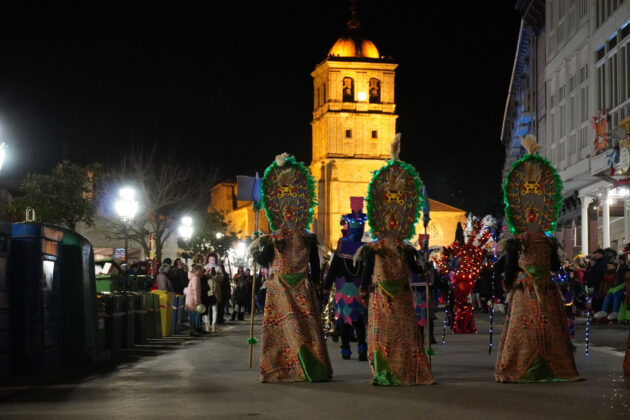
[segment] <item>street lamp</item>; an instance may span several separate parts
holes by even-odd
[[[1,171],[6,155],[6,150],[7,146],[5,142],[1,142],[3,143],[0,143],[0,169]]]
[[[188,216],[184,216],[181,220],[178,228],[178,232],[180,236],[183,240],[187,249],[188,246],[188,242],[192,236],[193,233],[192,218]],[[187,264],[188,253],[186,252],[181,256],[184,256],[185,261]]]
[[[217,239],[221,239],[224,236],[223,233],[219,232],[217,232],[215,236],[216,236]]]
[[[125,237],[124,248],[124,259],[125,263],[128,263],[128,228],[133,220],[138,208],[138,203],[134,198],[135,192],[132,188],[126,187],[119,190],[119,197],[115,204],[115,209],[123,224]]]

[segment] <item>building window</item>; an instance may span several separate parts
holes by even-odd
[[[596,61],[598,61],[602,59],[605,55],[605,47],[603,44],[596,52]]]
[[[575,133],[570,136],[570,144],[569,142],[570,150],[570,154],[571,156],[576,153],[577,149],[577,133]]]
[[[612,49],[613,48],[617,45],[617,33],[615,33],[608,41],[608,50]]]
[[[588,114],[588,86],[583,86],[580,90],[580,121],[583,122],[587,121],[589,117]]]
[[[576,101],[576,96],[574,95],[570,97],[569,106],[569,129],[571,129],[575,128],[575,121],[576,109],[575,105]]]
[[[349,130],[345,130],[345,137],[348,138],[352,138],[352,130],[348,129]]]
[[[373,130],[372,129],[371,134],[372,139],[377,139],[378,137],[378,132],[377,130]]]
[[[343,77],[343,83],[342,92],[343,102],[354,102],[354,81],[353,79],[349,77],[345,77],[344,79]]]
[[[381,101],[381,85],[380,80],[379,80],[375,78],[371,78],[370,80],[369,78],[369,102],[372,103],[380,103]]]

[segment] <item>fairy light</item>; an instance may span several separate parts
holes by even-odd
[[[592,297],[588,296],[587,299],[587,307],[589,307],[587,314],[585,333],[585,357],[588,358],[589,356],[589,341],[590,331],[591,315],[591,311],[590,306],[592,302]]]
[[[491,292],[492,296],[491,299],[491,307],[489,313],[489,347],[488,352],[489,356],[492,352],[493,342],[493,326],[494,314],[495,292],[495,273],[493,269],[491,276]],[[497,260],[496,256],[492,259],[492,265]]]
[[[446,345],[445,344],[446,330],[448,321],[449,311],[448,309],[450,305],[450,296],[452,288],[453,287],[452,282],[449,277],[446,278],[449,278],[449,291],[447,294],[446,304],[445,309],[445,315],[443,325],[443,333],[441,343],[442,346]]]
[[[483,225],[478,221],[474,224],[473,232],[464,243],[454,242],[451,246],[444,249],[443,253],[433,260],[443,274],[452,273],[452,280],[454,287],[454,318],[453,327],[456,333],[469,333],[476,332],[474,321],[473,307],[468,302],[467,297],[473,289],[474,283],[482,270],[488,266],[490,262],[484,262],[487,251],[484,247],[492,237],[492,233],[489,229],[482,231]]]

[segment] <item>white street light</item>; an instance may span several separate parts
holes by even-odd
[[[246,245],[244,242],[240,241],[237,245],[237,250],[236,248],[237,253],[241,258],[245,257],[246,253]]]
[[[124,259],[125,263],[128,263],[128,229],[129,225],[133,220],[138,209],[138,203],[134,198],[135,192],[132,188],[127,187],[119,189],[119,197],[114,205],[115,209],[123,224],[125,237],[124,250]]]
[[[2,142],[0,145],[0,169],[1,171],[6,155],[6,150],[7,146],[5,142]]]
[[[133,219],[138,209],[138,202],[134,198],[135,192],[132,188],[126,187],[119,190],[119,198],[115,204],[115,209],[121,219],[124,223],[130,223]]]
[[[219,232],[217,232],[215,236],[216,236],[217,239],[221,239],[224,236],[223,233]]]
[[[183,217],[182,218],[180,224],[178,228],[178,232],[181,238],[187,241],[191,238],[193,233],[192,218],[187,216]]]

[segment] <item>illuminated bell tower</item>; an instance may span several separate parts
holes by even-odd
[[[365,197],[372,172],[382,166],[389,157],[389,145],[396,133],[396,120],[394,94],[394,84],[396,64],[380,56],[375,44],[361,36],[359,24],[354,13],[348,24],[348,33],[336,41],[325,60],[319,64],[311,74],[314,80],[314,107],[312,124],[312,161],[309,169],[317,181],[317,196],[320,204],[315,208],[313,229],[321,242],[334,249],[341,234],[340,217],[350,211],[350,196]]]

